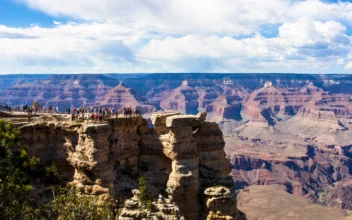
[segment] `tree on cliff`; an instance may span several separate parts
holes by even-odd
[[[29,194],[32,192],[31,179],[32,174],[36,172],[38,159],[29,155],[28,148],[20,145],[20,132],[14,127],[12,123],[9,123],[2,119],[0,119],[0,199],[0,219],[18,219],[23,215],[23,211],[28,209],[30,203]]]
[[[37,209],[32,214],[29,219],[83,219],[106,220],[115,219],[117,206],[117,201],[113,201],[111,198],[107,198],[103,201],[98,199],[94,196],[84,195],[79,192],[75,185],[70,185],[62,188],[58,188],[54,190],[54,197],[49,203],[42,206]]]
[[[149,195],[147,191],[147,183],[145,179],[143,178],[145,177],[140,177],[139,179],[139,183],[138,187],[139,193],[138,198],[143,202],[147,202],[149,198]]]
[[[115,210],[117,203],[111,199],[107,199],[101,203],[93,196],[87,196],[83,195],[77,190],[75,186],[70,186],[63,188],[52,187],[55,193],[54,198],[49,202],[41,206],[36,206],[30,196],[33,188],[32,183],[36,180],[31,178],[40,179],[42,183],[47,183],[54,184],[59,182],[62,178],[54,162],[50,167],[45,169],[39,165],[39,159],[30,156],[28,148],[20,145],[20,132],[15,128],[13,124],[0,119],[0,219],[113,219],[116,214]]]

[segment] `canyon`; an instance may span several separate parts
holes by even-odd
[[[138,200],[130,199],[134,190],[138,187],[138,179],[142,177],[147,181],[147,188],[151,198],[155,199],[154,205],[164,212],[161,219],[170,219],[179,212],[187,219],[245,219],[245,215],[236,208],[236,194],[234,184],[230,176],[230,165],[225,156],[224,148],[225,144],[221,131],[216,123],[206,121],[206,113],[202,112],[197,115],[181,115],[177,113],[157,113],[152,115],[153,128],[148,127],[148,121],[140,116],[130,117],[114,117],[106,119],[106,123],[97,124],[90,121],[80,123],[70,120],[70,115],[51,115],[35,116],[28,121],[25,114],[3,115],[7,120],[12,121],[17,128],[21,131],[22,143],[29,147],[31,154],[39,158],[42,165],[47,167],[54,162],[62,173],[64,182],[76,185],[81,193],[98,197],[102,202],[111,196],[121,202],[126,204],[118,219],[143,219],[143,214],[136,204]],[[36,198],[44,201],[45,186],[43,191],[37,190]],[[155,200],[161,200],[169,200],[167,204]],[[154,214],[146,213],[151,218]]]
[[[155,196],[168,191],[184,216],[189,218],[211,216],[216,220],[216,211],[208,207],[218,207],[215,197],[210,199],[216,189],[210,189],[221,182],[226,189],[222,190],[228,197],[235,198],[232,183],[239,194],[240,209],[250,219],[256,216],[245,204],[251,204],[252,208],[264,206],[267,201],[261,200],[256,203],[250,203],[256,194],[270,196],[275,186],[281,192],[276,195],[299,202],[304,201],[315,203],[309,207],[316,210],[322,209],[338,213],[335,208],[345,210],[341,215],[346,217],[351,209],[352,146],[352,75],[282,74],[104,74],[69,75],[50,75],[38,77],[13,77],[3,76],[0,105],[11,102],[11,105],[31,104],[35,101],[47,106],[58,106],[61,110],[69,106],[79,107],[86,106],[121,108],[125,106],[136,106],[146,119],[140,117],[109,120],[108,124],[96,126],[66,124],[57,119],[49,119],[50,123],[28,125],[19,123],[26,144],[46,163],[58,157],[58,164],[65,172],[66,180],[76,182],[82,186],[82,191],[104,197],[112,183],[115,195],[124,200],[131,197],[131,190],[137,186],[136,176],[146,176],[151,193]],[[241,212],[236,210],[224,210],[234,216]],[[194,116],[200,112],[207,112],[206,121],[204,115]],[[184,199],[195,204],[181,204]],[[204,206],[210,200],[214,201],[214,205]]]

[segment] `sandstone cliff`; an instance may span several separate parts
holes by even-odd
[[[160,194],[171,198],[185,219],[217,219],[221,218],[234,219],[245,219],[244,215],[236,209],[236,198],[232,180],[227,177],[230,171],[230,164],[225,157],[224,147],[225,143],[221,131],[216,123],[205,121],[206,113],[200,113],[196,116],[190,115],[180,115],[176,113],[161,113],[152,116],[153,127],[148,126],[147,120],[141,117],[115,118],[107,119],[107,124],[72,123],[53,118],[49,121],[38,118],[31,122],[20,127],[24,144],[28,145],[32,153],[41,159],[42,165],[48,165],[54,161],[63,172],[64,180],[68,182],[74,182],[83,193],[98,196],[103,200],[111,194],[121,202],[121,203],[132,196],[131,191],[137,188],[137,179],[142,176],[147,180],[149,193],[154,199]],[[132,210],[134,202],[128,202]]]
[[[225,151],[232,164],[231,174],[238,189],[249,185],[278,183],[284,185],[290,193],[305,196],[318,203],[321,195],[326,194],[326,205],[351,209],[349,191],[352,162],[352,79],[350,75],[277,74],[150,74],[142,76],[125,75],[121,79],[119,74],[111,75],[79,75],[51,76],[46,79],[37,78],[37,82],[33,83],[34,78],[15,81],[1,91],[0,106],[9,100],[14,104],[20,104],[27,100],[30,104],[34,99],[47,104],[56,103],[61,106],[94,104],[106,98],[104,104],[117,103],[122,99],[124,103],[145,104],[145,98],[159,109],[174,109],[188,113],[202,109],[207,111],[209,119],[218,123],[222,130],[226,146]],[[155,196],[175,186],[169,181],[171,173],[183,172],[180,167],[197,164],[197,156],[199,166],[192,170],[188,170],[190,181],[195,181],[198,168],[200,182],[198,188],[202,190],[202,181],[201,173],[212,174],[201,162],[203,157],[217,165],[221,151],[201,152],[201,141],[211,141],[215,138],[210,136],[217,130],[217,124],[201,123],[204,129],[192,128],[193,139],[182,131],[190,128],[167,127],[166,120],[170,116],[159,116],[165,119],[161,124],[157,119],[153,128],[149,128],[144,120],[131,131],[132,138],[137,131],[137,140],[133,141],[133,152],[126,151],[120,162],[112,167],[105,167],[101,164],[89,171],[82,171],[86,167],[95,166],[94,152],[84,147],[88,142],[80,137],[86,136],[93,145],[102,145],[100,153],[101,160],[113,161],[113,152],[106,156],[104,152],[113,148],[117,150],[119,137],[110,125],[97,125],[93,128],[88,127],[86,131],[80,126],[55,122],[52,128],[40,128],[28,137],[29,142],[39,142],[38,150],[48,163],[58,154],[71,159],[59,162],[63,169],[70,170],[66,175],[67,181],[86,179],[90,185],[82,185],[82,190],[93,190],[104,196],[109,184],[114,184],[115,193],[125,198],[132,196],[129,190],[137,186],[136,180],[140,175],[148,178],[150,192]],[[61,148],[45,151],[45,139],[66,144]],[[73,158],[86,156],[90,158],[86,164]],[[78,146],[78,151],[66,151],[65,146]],[[134,154],[138,150],[138,170],[131,169],[136,165]],[[27,124],[26,120],[11,118],[18,121],[18,127]],[[174,149],[174,145],[183,149],[187,144],[191,147],[186,151]],[[105,170],[113,170],[114,177],[104,174]],[[123,89],[114,89],[119,83],[123,79]],[[202,200],[202,193],[191,195]],[[64,133],[69,141],[59,139]],[[123,179],[124,184],[120,185],[116,179]],[[186,138],[189,142],[185,143],[178,141]],[[194,149],[194,138],[197,146],[197,153]],[[104,175],[95,180],[95,175]],[[206,134],[198,138],[202,131]],[[79,153],[87,150],[87,155]],[[105,136],[113,138],[106,141]],[[80,170],[73,175],[76,169]]]

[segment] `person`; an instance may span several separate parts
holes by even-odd
[[[137,107],[136,110],[136,115],[141,115],[141,113]]]
[[[135,107],[133,107],[132,113],[133,111],[133,116],[137,116],[136,115],[137,108]]]

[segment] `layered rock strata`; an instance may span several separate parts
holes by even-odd
[[[148,102],[145,98],[141,96],[132,89],[125,87],[121,82],[120,84],[112,89],[100,100],[99,100],[95,103],[97,106],[108,107],[112,107],[117,110],[117,109],[121,109],[125,107],[132,107],[132,106],[136,108],[142,113],[144,113],[153,112],[154,106],[150,104],[148,104]]]
[[[170,110],[179,111],[185,113],[189,113],[193,114],[197,112],[198,112],[198,107],[199,105],[198,100],[199,96],[196,90],[188,84],[188,81],[183,81],[181,85],[177,88],[166,92],[164,98],[160,103],[160,106],[165,110]]]
[[[206,113],[200,113],[196,116],[190,115],[180,115],[176,113],[161,113],[152,116],[153,127],[149,126],[147,121],[141,117],[115,118],[107,119],[108,124],[97,124],[64,122],[56,120],[45,121],[37,119],[33,122],[20,127],[24,144],[28,145],[33,155],[39,157],[44,165],[49,165],[53,162],[57,163],[59,169],[64,172],[64,179],[68,182],[74,182],[83,193],[98,196],[102,199],[112,195],[122,202],[131,196],[131,190],[137,188],[138,178],[142,176],[148,181],[147,187],[152,199],[156,198],[159,194],[172,197],[185,219],[219,219],[214,213],[223,213],[229,219],[245,219],[244,215],[236,209],[236,199],[234,195],[224,194],[221,198],[227,201],[223,209],[217,212],[218,205],[212,205],[215,201],[209,203],[210,196],[203,193],[207,188],[221,185],[226,192],[234,192],[232,180],[227,178],[230,171],[230,164],[225,157],[224,147],[225,143],[221,131],[216,123],[205,121]]]
[[[179,211],[179,207],[169,198],[165,198],[160,195],[157,201],[153,202],[147,207],[146,202],[142,202],[138,197],[140,191],[136,189],[132,191],[134,195],[133,198],[129,199],[125,201],[124,206],[119,217],[118,216],[118,220],[131,220],[154,219],[162,219],[173,220],[184,219],[182,215],[181,215]]]
[[[236,197],[236,193],[234,189],[235,188],[230,189],[226,187],[220,186],[214,186],[216,187],[212,187],[205,189],[204,193],[206,197],[206,205],[208,209],[208,213],[207,220],[214,219],[240,219],[242,218],[242,214],[238,212],[237,208]]]

